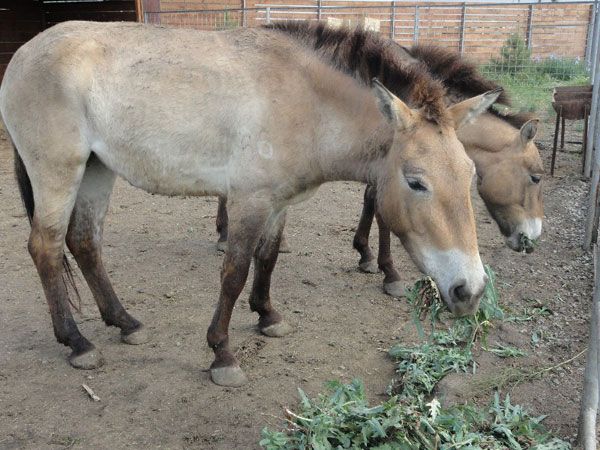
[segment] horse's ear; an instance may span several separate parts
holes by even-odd
[[[380,111],[389,122],[404,129],[409,127],[414,121],[414,116],[412,111],[408,106],[392,93],[382,84],[376,79],[376,78],[372,78],[372,90],[377,100]]]
[[[520,138],[523,145],[527,144],[534,139],[537,133],[538,129],[539,121],[541,120],[537,119],[532,119],[528,121],[521,127],[520,132]]]
[[[452,106],[448,109],[454,120],[455,129],[459,128],[463,125],[471,122],[478,116],[485,111],[495,102],[502,92],[503,88],[498,88],[475,97],[465,100]]]

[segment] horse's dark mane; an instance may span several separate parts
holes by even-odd
[[[464,58],[457,52],[444,48],[428,45],[416,45],[407,50],[413,58],[424,63],[433,76],[440,80],[445,86],[452,101],[460,101],[501,87],[499,84],[482,76],[475,65]],[[506,105],[510,105],[510,98],[504,90],[496,102]]]
[[[520,129],[526,122],[535,118],[536,117],[534,114],[521,112],[517,113],[502,113],[492,107],[487,111],[494,116],[506,122],[515,128]]]
[[[434,76],[440,80],[446,88],[451,101],[459,101],[501,87],[497,83],[482,76],[475,65],[463,58],[457,53],[447,49],[425,45],[416,45],[409,49],[403,48],[412,58],[425,64]],[[502,113],[493,107],[487,111],[495,117],[507,123],[513,127],[519,129],[528,121],[536,117],[530,113]],[[496,103],[510,106],[511,102],[507,92],[503,91]]]
[[[446,90],[441,82],[433,78],[427,68],[420,64],[405,64],[397,56],[397,44],[382,38],[375,33],[361,29],[333,28],[319,22],[277,22],[265,27],[288,34],[316,51],[335,67],[370,85],[372,78],[376,77],[392,92],[413,108],[418,108],[427,119],[437,123],[447,123],[449,119],[446,110],[445,100]]]

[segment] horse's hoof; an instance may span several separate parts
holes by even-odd
[[[359,263],[359,268],[362,272],[375,274],[379,272],[379,269],[377,264],[375,260],[370,260],[365,262]]]
[[[281,337],[285,336],[289,334],[293,331],[293,327],[286,322],[287,321],[281,320],[283,321],[268,326],[261,329],[261,333],[267,336],[272,337]]]
[[[227,367],[211,368],[210,371],[211,378],[214,383],[221,386],[236,387],[241,386],[247,382],[247,378],[241,368],[237,366]]]
[[[218,251],[222,252],[226,252],[228,247],[228,242],[226,241],[218,241],[216,246]]]
[[[139,345],[148,342],[149,338],[148,332],[145,326],[140,326],[132,332],[128,334],[121,333],[121,342],[131,345]]]
[[[384,283],[384,292],[389,295],[397,298],[401,297],[405,295],[405,284],[400,281],[397,281],[389,283]]]
[[[104,359],[101,354],[99,350],[94,348],[82,354],[75,355],[73,352],[69,357],[68,360],[71,366],[78,369],[88,370],[95,369],[101,367],[104,363]]]

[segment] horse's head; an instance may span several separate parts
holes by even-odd
[[[487,93],[452,106],[443,112],[442,120],[432,120],[424,116],[422,112],[410,108],[381,85],[374,82],[374,91],[378,99],[381,112],[395,128],[393,143],[385,159],[381,177],[377,180],[378,200],[378,209],[385,222],[400,239],[418,267],[436,281],[443,298],[451,311],[456,315],[472,314],[476,311],[487,280],[478,250],[474,217],[470,195],[470,188],[475,170],[473,162],[469,159],[456,135],[455,128],[464,122],[473,119],[495,101],[500,92]]]
[[[537,132],[538,119],[527,120],[520,129],[507,124],[497,117],[481,118],[474,123],[459,129],[458,136],[477,165],[477,185],[480,196],[505,237],[507,245],[515,251],[533,253],[535,241],[541,236],[543,212],[542,187],[543,166],[539,152],[533,140]],[[481,135],[487,129],[486,136]]]

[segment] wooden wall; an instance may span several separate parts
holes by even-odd
[[[61,3],[51,0],[0,0],[0,80],[12,55],[20,46],[45,29],[59,22],[71,20],[120,21],[136,21],[136,15],[135,0],[80,1],[65,3]]]

